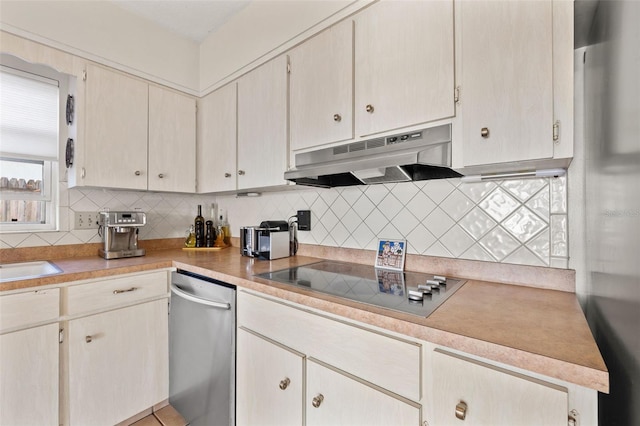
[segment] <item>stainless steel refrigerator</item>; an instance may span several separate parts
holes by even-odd
[[[584,114],[583,126],[584,140],[575,142],[584,144],[584,155],[577,167],[584,166],[584,182],[583,193],[569,194],[569,197],[585,197],[576,209],[584,208],[584,229],[578,230],[577,251],[584,250],[584,263],[572,266],[585,281],[581,296],[584,304],[586,315],[610,374],[610,394],[599,394],[599,425],[640,425],[640,2],[636,0],[614,1],[602,0],[598,2],[578,0],[576,5],[578,13],[584,6],[593,7],[594,12],[588,30],[587,42],[580,48],[585,51],[581,58],[584,65],[584,103],[576,102],[577,115]]]

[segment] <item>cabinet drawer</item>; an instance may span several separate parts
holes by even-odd
[[[299,309],[274,301],[269,300],[240,291],[238,295],[238,326],[243,326],[304,354],[308,357],[312,357],[414,401],[421,400],[421,345],[395,338]]]
[[[168,291],[168,271],[158,271],[152,273],[119,277],[107,280],[96,281],[85,284],[68,287],[68,315],[76,315],[82,313],[108,309],[155,297],[166,295]]]
[[[43,322],[56,320],[59,316],[59,298],[60,290],[57,288],[53,289],[38,290],[22,293],[0,296],[0,332],[14,328],[21,327]]]
[[[465,414],[464,425],[509,425],[532,426],[537,425],[556,426],[567,425],[568,411],[568,392],[566,388],[509,371],[458,355],[436,350],[433,354],[432,374],[433,380],[433,424],[444,425],[456,425],[461,422],[456,417],[458,410]]]

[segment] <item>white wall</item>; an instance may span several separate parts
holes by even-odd
[[[0,29],[115,68],[194,95],[203,95],[227,83],[274,56],[285,51],[325,27],[369,4],[368,0],[254,1],[199,44],[128,12],[107,1],[69,0],[36,1],[32,0],[1,0],[0,5]]]
[[[199,93],[199,49],[197,43],[177,35],[157,25],[129,13],[107,1],[26,1],[4,0],[0,2],[0,29],[59,49],[142,77],[193,94]]]
[[[307,1],[254,1],[214,33],[208,36],[200,45],[200,85],[202,93],[207,93],[265,61],[264,55],[283,52],[324,26],[368,4],[370,0],[311,0]]]

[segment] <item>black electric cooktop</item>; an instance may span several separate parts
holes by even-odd
[[[401,312],[427,317],[448,298],[464,284],[463,280],[441,277],[415,272],[405,272],[381,269],[371,266],[331,261],[321,261],[321,262],[255,275],[259,278],[297,286],[367,304]]]

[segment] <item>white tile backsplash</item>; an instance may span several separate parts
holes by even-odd
[[[61,183],[60,232],[9,234],[0,235],[0,247],[5,248],[87,243],[101,241],[95,230],[86,231],[70,230],[75,211],[96,211],[106,207],[112,210],[142,208],[148,215],[148,225],[141,229],[140,239],[183,237],[195,215],[198,204],[203,204],[203,214],[209,218],[212,204],[216,203],[227,212],[233,235],[238,236],[240,226],[257,225],[264,220],[286,220],[298,210],[309,209],[312,213],[312,231],[298,233],[301,243],[354,248],[374,249],[378,238],[402,238],[408,240],[408,253],[498,262],[559,267],[567,268],[568,249],[567,177],[467,183],[454,179],[329,189],[301,188],[280,192],[263,193],[261,197],[212,196],[77,188],[67,189],[65,182]]]

